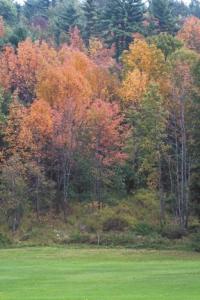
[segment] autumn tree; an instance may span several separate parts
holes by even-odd
[[[19,44],[17,52],[15,64],[12,73],[11,84],[13,89],[17,89],[19,94],[19,97],[25,104],[30,103],[34,100],[35,96],[36,74],[38,63],[38,58],[37,54],[38,50],[38,46],[37,43],[33,44],[30,40],[26,40],[26,41]]]
[[[89,146],[91,151],[92,157],[92,164],[94,180],[94,185],[95,197],[98,202],[103,201],[103,196],[102,194],[105,183],[109,181],[112,176],[112,167],[113,165],[122,163],[126,158],[126,155],[123,150],[124,144],[124,139],[127,133],[125,129],[122,125],[123,121],[123,117],[120,114],[119,108],[117,104],[111,104],[100,100],[96,100],[91,106],[88,112],[87,118],[88,122]]]
[[[123,60],[125,72],[125,76],[120,91],[120,95],[127,101],[138,102],[144,94],[150,82],[157,82],[161,87],[163,83],[162,79],[165,75],[165,61],[163,53],[153,44],[149,46],[146,41],[142,40],[137,40],[130,45],[129,51],[125,52],[124,51]]]
[[[46,65],[40,73],[37,91],[37,97],[47,102],[52,108],[53,112],[52,116],[53,120],[52,145],[53,148],[52,153],[54,165],[55,176],[58,190],[63,193],[62,200],[62,206],[65,218],[69,199],[69,192],[72,168],[74,159],[74,155],[78,142],[79,133],[84,124],[84,117],[85,111],[91,100],[92,91],[86,74],[90,69],[90,63],[86,56],[76,50],[67,49],[65,48],[60,51],[58,60],[62,59],[56,66],[50,63]]]
[[[54,185],[52,180],[46,176],[49,170],[47,168],[49,162],[51,157],[50,154],[53,126],[52,111],[48,102],[41,100],[36,100],[28,110],[27,108],[26,114],[21,121],[20,132],[18,137],[20,146],[23,150],[23,159],[27,180],[27,185],[30,192],[31,190],[31,197],[30,197],[38,217],[42,208],[50,206],[50,202],[54,197]]]
[[[12,77],[13,71],[16,65],[16,56],[12,47],[6,46],[0,54],[0,61],[1,65],[0,72],[0,85],[4,90],[6,92],[10,91],[12,86]]]
[[[21,103],[19,101],[17,94],[14,94],[14,98],[9,108],[9,114],[7,118],[6,124],[6,128],[4,132],[4,140],[6,144],[5,153],[4,152],[5,158],[7,158],[16,154],[21,155],[19,154],[23,152],[23,147],[21,147],[21,142],[20,144],[19,136],[21,128],[21,124],[25,113],[25,109]]]
[[[178,38],[179,39],[185,43],[186,47],[187,47],[192,50],[197,51],[199,54],[200,52],[200,19],[199,19],[196,17],[192,16],[187,18],[183,26],[180,31],[179,31],[177,36]]]
[[[115,65],[114,56],[114,48],[108,49],[100,39],[92,37],[89,41],[89,45],[88,49],[90,58],[98,65],[105,68],[111,68]]]

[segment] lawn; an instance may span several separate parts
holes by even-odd
[[[120,249],[78,249],[56,248],[25,248],[23,249],[0,250],[0,300],[48,300],[52,299],[57,300],[200,300],[200,255],[192,253],[177,252],[139,251]]]

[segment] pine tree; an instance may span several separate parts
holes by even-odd
[[[86,0],[82,8],[84,8],[83,9],[85,20],[84,37],[87,44],[89,43],[90,38],[96,35],[97,21],[97,12],[95,2],[95,0]]]
[[[176,21],[173,15],[173,8],[171,0],[151,0],[150,5],[150,11],[154,18],[157,19],[159,28],[159,31],[162,32],[175,33],[176,29]]]
[[[102,14],[101,19],[101,33],[104,39],[106,40],[107,44],[111,46],[113,44],[115,45],[116,53],[116,58],[118,58],[124,50],[128,48],[129,43],[132,41],[134,32],[138,31],[139,27],[141,28],[141,24],[143,17],[144,10],[144,6],[141,0],[109,0]]]
[[[30,21],[33,17],[38,16],[42,17],[46,19],[48,18],[48,10],[50,6],[50,1],[48,0],[27,0],[25,3],[24,8],[24,12],[26,17],[27,17]]]
[[[71,4],[67,6],[66,4],[64,5],[62,5],[59,10],[56,23],[58,28],[63,31],[69,31],[70,27],[75,27],[77,24],[78,15],[76,10],[74,6]]]
[[[200,1],[198,0],[192,0],[189,7],[191,14],[199,18],[200,18]]]
[[[128,35],[126,41],[126,47],[127,49],[132,40],[132,35],[134,31],[138,31],[140,30],[139,28],[141,24],[142,18],[143,20],[144,6],[141,0],[127,0],[126,6],[127,18],[127,31]]]
[[[3,18],[6,23],[10,25],[14,25],[17,20],[17,12],[16,7],[13,1],[9,0],[0,0],[0,14]]]
[[[54,18],[55,30],[54,28],[55,34],[55,36],[57,44],[61,43],[60,42],[60,36],[62,33],[69,33],[71,27],[72,28],[73,28],[78,25],[78,22],[79,16],[75,7],[72,3],[69,4],[65,2],[64,2],[57,6],[56,13]]]

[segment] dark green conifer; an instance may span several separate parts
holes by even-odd
[[[97,12],[95,2],[95,0],[86,0],[82,8],[83,8],[83,10],[85,21],[84,34],[84,38],[87,44],[88,44],[89,40],[92,36],[96,36],[97,32]]]

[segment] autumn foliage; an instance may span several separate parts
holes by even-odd
[[[0,202],[7,203],[7,210],[13,210],[15,215],[21,207],[25,207],[24,199],[28,199],[27,207],[33,206],[39,219],[41,209],[63,213],[65,220],[67,220],[71,201],[85,199],[97,202],[99,208],[106,204],[107,195],[117,194],[119,189],[119,195],[134,195],[135,191],[145,189],[154,191],[160,204],[160,224],[164,225],[166,212],[173,212],[183,230],[187,227],[189,211],[189,195],[191,174],[198,156],[198,136],[199,117],[193,118],[193,113],[199,114],[200,66],[200,19],[191,16],[185,22],[177,37],[182,43],[173,36],[163,34],[149,40],[140,34],[134,34],[129,46],[117,60],[113,59],[115,50],[113,46],[106,47],[103,39],[91,36],[85,45],[77,26],[73,27],[68,31],[68,43],[55,46],[52,40],[48,41],[26,39],[14,47],[8,44],[0,49],[0,159],[1,166],[0,179],[4,186],[3,197],[0,193]],[[0,18],[0,39],[4,34],[3,19]]]
[[[100,170],[104,172],[116,164],[123,163],[127,157],[123,152],[126,130],[125,126],[122,130],[123,119],[119,105],[109,102],[115,93],[115,81],[109,72],[110,63],[112,59],[102,47],[94,50],[88,55],[82,46],[79,33],[76,28],[71,34],[71,40],[70,45],[63,45],[60,49],[56,49],[46,43],[32,42],[30,40],[20,43],[16,53],[11,47],[6,47],[1,54],[2,66],[0,76],[1,84],[8,93],[14,91],[16,95],[15,99],[11,105],[4,139],[8,146],[5,158],[16,154],[25,164],[34,166],[35,174],[42,176],[37,166],[51,173],[51,179],[55,181],[58,190],[62,195],[60,203],[65,218],[69,199],[70,184],[77,157],[81,151],[91,162],[92,170]],[[105,63],[101,66],[96,58],[97,53],[101,53],[99,57],[103,56]],[[98,177],[96,180],[103,180]]]
[[[200,19],[196,17],[192,16],[187,18],[182,28],[181,29],[178,34],[178,38],[185,43],[185,44],[189,49],[197,51],[199,54],[200,52]]]
[[[127,101],[138,102],[144,94],[148,87],[150,83],[155,82],[162,86],[165,73],[165,65],[164,56],[162,52],[154,45],[148,45],[146,41],[140,39],[136,39],[135,42],[130,45],[129,51],[125,52],[123,57],[123,61],[125,68],[125,74],[124,79],[120,92],[121,96]]]

